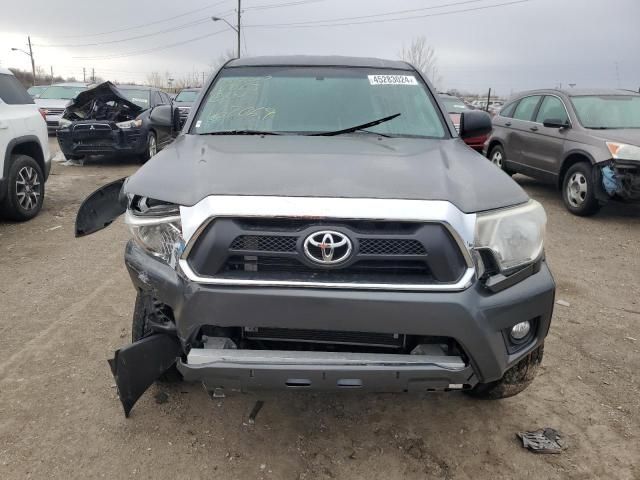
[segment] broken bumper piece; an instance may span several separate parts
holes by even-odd
[[[116,351],[113,359],[108,361],[115,379],[119,397],[124,409],[125,416],[128,417],[131,410],[137,401],[148,388],[164,373],[175,364],[176,358],[180,356],[182,351],[180,344],[176,338],[166,334],[159,334],[144,338]]]
[[[314,351],[239,350],[227,348],[208,348],[206,343],[204,348],[195,348],[190,351],[186,362],[178,361],[178,369],[187,381],[201,381],[208,391],[274,389],[288,388],[321,390],[356,389],[380,392],[429,391],[471,388],[477,381],[472,369],[461,357],[435,354],[417,355],[349,353]]]

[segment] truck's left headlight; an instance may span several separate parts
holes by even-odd
[[[132,234],[134,239],[140,246],[153,255],[159,257],[172,267],[175,268],[179,258],[185,247],[185,242],[182,235],[182,231],[180,215],[164,216],[160,217],[150,216],[141,216],[135,215],[128,211],[125,220]]]
[[[483,213],[477,215],[475,237],[475,247],[481,249],[488,249],[492,252],[501,273],[508,274],[539,259],[543,251],[546,217],[543,207],[536,200],[531,200],[527,203],[520,206]]]

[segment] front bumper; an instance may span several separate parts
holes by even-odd
[[[555,284],[545,262],[537,272],[513,286],[497,293],[491,293],[477,282],[462,292],[419,292],[342,290],[307,288],[241,287],[202,285],[191,281],[158,259],[149,255],[131,240],[126,247],[125,261],[134,285],[172,308],[175,320],[175,331],[186,353],[205,324],[223,327],[265,327],[389,333],[399,333],[408,335],[452,337],[460,344],[468,358],[467,366],[460,369],[446,369],[434,364],[409,366],[406,372],[364,362],[354,371],[353,366],[343,365],[338,368],[292,362],[274,367],[259,361],[250,366],[234,360],[222,363],[218,360],[196,365],[182,362],[179,367],[187,378],[221,386],[244,387],[286,386],[286,379],[292,375],[314,381],[316,385],[335,385],[340,378],[359,378],[367,381],[366,387],[377,390],[408,390],[416,378],[421,389],[424,385],[464,384],[471,387],[477,382],[489,382],[501,378],[505,371],[543,342],[549,328],[553,308]],[[530,342],[513,354],[507,347],[503,331],[524,320],[535,321],[536,331]],[[398,374],[401,381],[392,380]]]
[[[103,154],[119,153],[128,154],[142,154],[145,150],[147,146],[147,138],[146,131],[142,129],[113,129],[108,137],[76,139],[70,127],[57,130],[57,138],[61,151],[66,155],[80,155]]]
[[[59,127],[59,122],[62,116],[61,114],[56,114],[58,115],[46,115],[46,121],[48,132],[49,133],[55,133]]]

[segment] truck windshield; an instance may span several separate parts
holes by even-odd
[[[331,67],[231,67],[223,70],[203,101],[191,132],[198,134],[251,131],[306,135],[338,131],[400,113],[397,117],[368,129],[367,131],[391,136],[437,138],[446,136],[443,121],[425,84],[413,71],[386,69]]]
[[[640,96],[636,95],[590,95],[588,96],[579,96],[571,97],[571,101],[575,109],[578,119],[584,128],[601,129],[621,129],[640,128]]]

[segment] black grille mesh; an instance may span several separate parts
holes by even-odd
[[[243,235],[236,238],[231,245],[230,250],[249,251],[280,252],[296,252],[296,247],[297,237],[293,236],[276,236],[254,235]]]
[[[365,239],[360,239],[360,254],[367,255],[422,255],[426,254],[426,250],[422,244],[416,240],[408,239]]]

